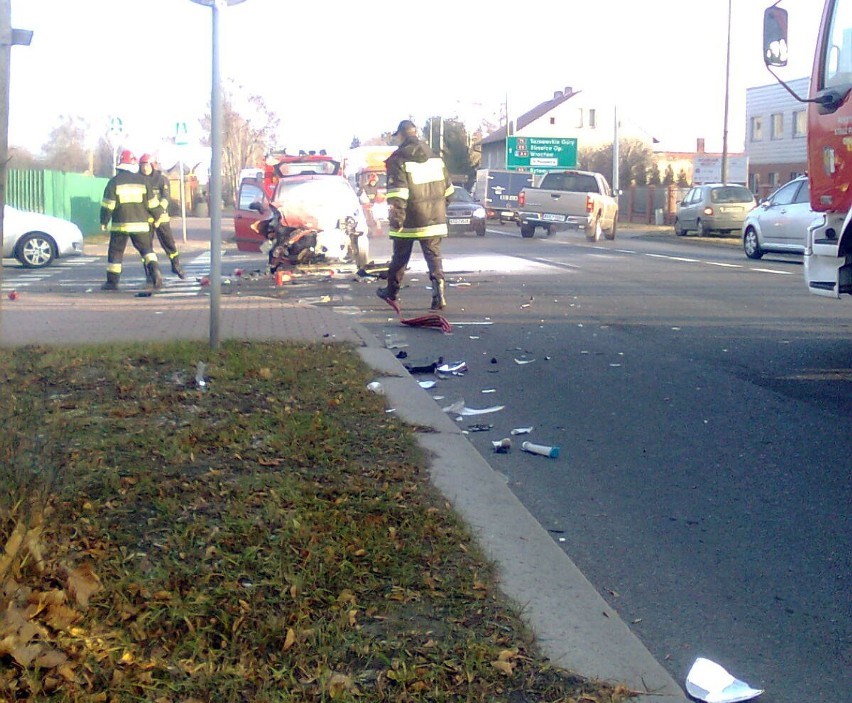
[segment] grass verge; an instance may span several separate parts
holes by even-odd
[[[536,648],[520,619],[494,585],[494,574],[446,503],[433,491],[411,430],[384,409],[382,398],[365,390],[371,374],[351,348],[340,345],[295,345],[228,342],[214,353],[201,343],[16,349],[3,354],[0,453],[0,537],[6,545],[0,564],[0,699],[14,701],[203,703],[319,701],[619,702],[631,693],[552,667]],[[206,363],[207,388],[195,382],[198,361]]]

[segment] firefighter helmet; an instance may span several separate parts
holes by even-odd
[[[152,164],[156,162],[155,158],[151,154],[145,153],[140,156],[138,161],[140,165],[144,163]]]
[[[119,160],[119,164],[132,165],[136,165],[137,161],[136,157],[132,151],[124,149],[120,154]]]

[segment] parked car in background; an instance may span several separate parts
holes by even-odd
[[[766,252],[782,252],[803,254],[809,225],[813,222],[817,215],[810,207],[810,190],[807,176],[800,176],[779,188],[747,215],[743,227],[743,245],[746,256],[753,259],[760,259]]]
[[[478,236],[484,236],[486,231],[486,211],[482,204],[475,201],[470,193],[462,187],[455,186],[447,206],[447,215],[449,234],[456,234],[473,232]]]
[[[755,207],[756,201],[750,190],[744,186],[735,184],[705,184],[692,187],[678,206],[674,223],[675,235],[684,236],[689,231],[696,231],[700,237],[712,232],[728,233],[741,232],[746,215]]]
[[[15,257],[25,268],[42,268],[51,264],[56,258],[83,254],[84,244],[83,235],[79,227],[70,221],[44,214],[23,211],[7,205],[4,209],[3,232],[3,258]]]

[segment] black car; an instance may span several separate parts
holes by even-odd
[[[450,234],[459,234],[473,231],[477,236],[484,236],[486,229],[486,209],[478,202],[474,201],[469,192],[463,188],[455,186],[453,194],[450,196],[447,208],[448,229]]]

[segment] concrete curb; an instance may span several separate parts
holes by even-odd
[[[359,348],[360,357],[377,373],[389,406],[406,422],[432,431],[416,433],[417,440],[428,456],[432,481],[463,519],[490,560],[496,563],[502,591],[516,603],[546,656],[558,666],[586,676],[651,694],[654,701],[688,702],[682,690],[535,519],[509,489],[502,477],[493,470],[450,418],[421,387],[389,350],[376,347]],[[651,700],[651,696],[642,696],[636,700]]]

